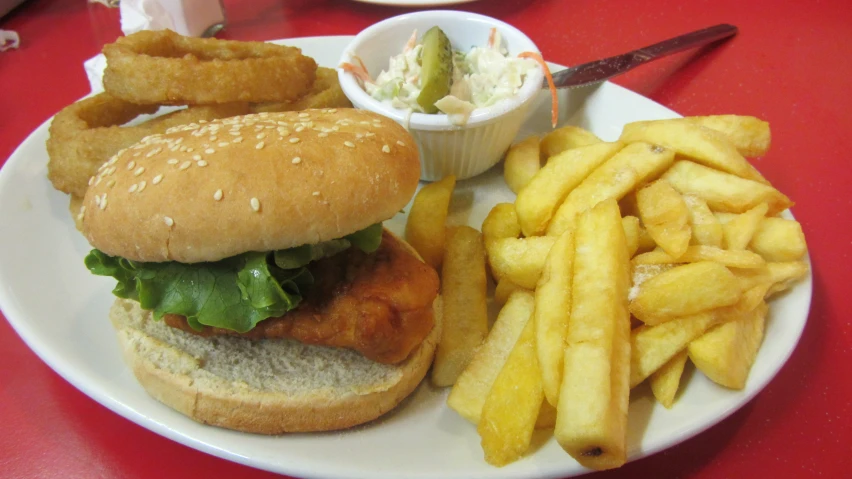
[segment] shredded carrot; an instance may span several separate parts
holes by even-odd
[[[557,91],[551,73],[547,64],[539,53],[533,52],[523,52],[518,55],[521,58],[529,58],[535,60],[542,68],[546,78],[551,95],[552,104],[551,117],[552,127],[555,128],[558,120],[558,100]]]
[[[404,48],[404,52],[408,52],[409,51],[416,46],[417,32],[417,30],[415,29],[406,44]]]
[[[359,63],[356,65],[346,62],[342,63],[340,66],[344,71],[351,73],[363,82],[373,82],[368,72],[366,67],[360,57],[353,55],[352,58]]]
[[[490,31],[487,44],[489,48],[493,48],[496,37],[497,29],[493,26],[490,30]]]

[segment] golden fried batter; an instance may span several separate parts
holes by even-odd
[[[182,315],[165,315],[166,324],[189,332],[206,336],[217,335],[236,335],[255,339],[268,338],[291,338],[310,344],[350,348],[361,352],[365,357],[378,362],[390,364],[402,361],[419,345],[432,329],[434,322],[431,305],[438,293],[439,281],[436,271],[412,255],[403,243],[385,231],[380,248],[374,254],[366,254],[355,248],[314,263],[309,267],[316,282],[298,307],[279,318],[270,318],[261,322],[253,330],[242,334],[229,330],[207,327],[200,331],[193,330]]]

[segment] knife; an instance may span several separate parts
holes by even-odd
[[[631,70],[636,67],[663,57],[689,49],[698,47],[734,36],[738,31],[737,27],[729,24],[720,24],[714,26],[675,37],[652,45],[619,55],[571,67],[553,74],[553,78],[556,88],[573,88],[601,82]],[[543,84],[543,88],[548,88],[546,79]]]

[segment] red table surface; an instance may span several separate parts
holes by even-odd
[[[614,80],[685,115],[733,113],[755,115],[770,121],[774,138],[771,153],[756,164],[771,182],[797,202],[794,211],[807,236],[814,273],[813,303],[804,335],[789,362],[761,394],[729,418],[687,442],[617,470],[593,475],[602,478],[655,477],[721,478],[726,477],[852,477],[852,380],[852,330],[842,302],[852,293],[849,250],[852,242],[849,157],[852,147],[852,96],[847,88],[852,69],[852,9],[847,1],[797,2],[748,2],[737,0],[558,1],[484,0],[452,7],[482,13],[505,20],[529,34],[550,61],[571,65],[618,53],[718,22],[738,25],[741,34],[719,48],[666,59]],[[114,414],[82,394],[49,369],[21,341],[6,321],[0,321],[0,477],[173,478],[235,476],[250,478],[274,477],[269,473],[227,462],[167,440]],[[21,48],[0,54],[0,163],[4,161],[32,130],[64,106],[90,91],[81,63],[120,35],[118,11],[80,0],[32,0],[0,20],[0,29],[16,30],[21,36]],[[375,22],[409,10],[347,1],[295,0],[225,1],[229,23],[221,39],[258,40],[308,36],[353,34]]]

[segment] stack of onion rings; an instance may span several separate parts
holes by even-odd
[[[283,102],[296,100],[310,89],[315,80],[316,64],[312,58],[302,55],[298,48],[259,42],[243,42],[185,37],[168,30],[156,31],[143,31],[118,39],[115,43],[104,46],[103,52],[108,60],[104,78],[104,88],[113,96],[136,104],[205,104],[241,101],[252,102]]]
[[[210,120],[249,113],[249,106],[245,103],[235,103],[219,105],[195,106],[173,112],[134,126],[120,126],[144,114],[153,114],[159,109],[159,105],[139,105],[120,100],[105,92],[77,102],[61,110],[54,118],[50,127],[50,134],[46,145],[49,156],[48,177],[56,189],[80,197],[84,196],[90,179],[101,165],[123,148],[130,146],[147,136],[164,132],[169,128],[202,120]]]
[[[303,96],[294,101],[288,102],[274,102],[253,104],[251,108],[253,113],[266,112],[296,111],[320,108],[349,108],[353,106],[341,89],[336,70],[319,66],[316,71],[316,78],[310,90]]]

